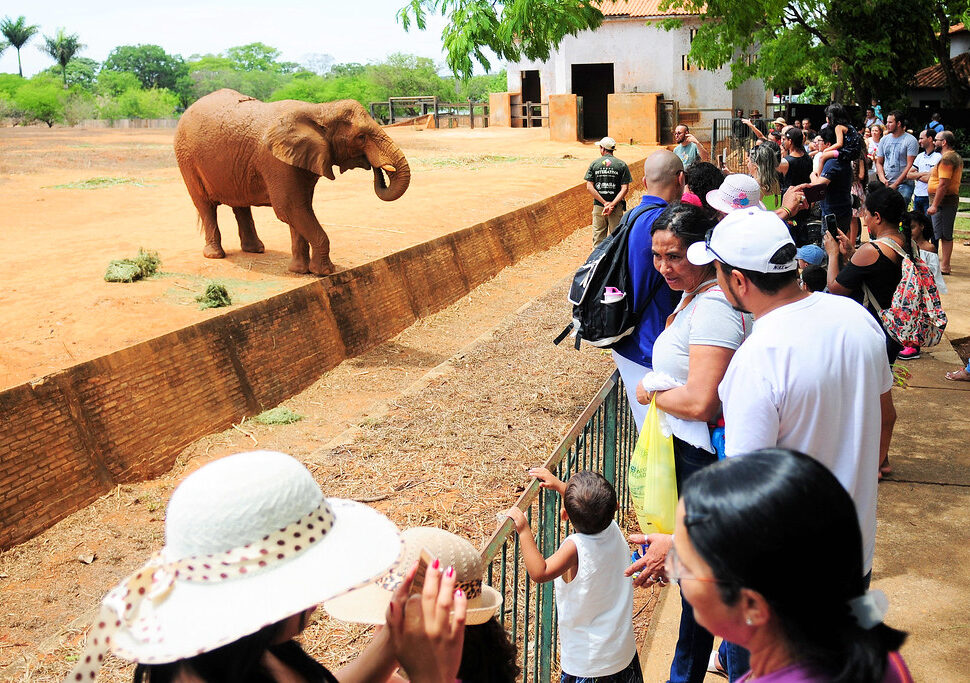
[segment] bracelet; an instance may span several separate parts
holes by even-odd
[[[780,208],[786,211],[787,217],[786,215],[786,220],[792,216],[792,211],[785,206],[781,206]]]

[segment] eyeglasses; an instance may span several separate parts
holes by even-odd
[[[709,583],[732,585],[734,582],[712,578],[700,577],[694,576],[692,572],[686,568],[680,560],[675,547],[672,545],[665,558],[664,568],[668,581],[675,582],[679,585],[682,580],[694,580]]]
[[[709,228],[705,234],[705,243],[706,247],[710,252],[714,254],[717,259],[723,263],[727,264],[729,262],[718,254],[711,246],[711,241],[714,229],[715,228]]]

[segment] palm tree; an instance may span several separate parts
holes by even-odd
[[[23,77],[20,55],[20,51],[23,45],[31,39],[38,31],[39,27],[35,25],[27,25],[25,17],[21,16],[15,21],[8,16],[3,19],[0,23],[0,31],[10,44],[16,48],[18,56],[18,67],[20,76]]]
[[[76,53],[85,47],[84,45],[79,42],[79,38],[77,34],[66,34],[64,28],[59,28],[54,38],[44,35],[45,42],[45,46],[41,49],[48,54],[61,65],[65,89],[67,88],[66,79],[66,66]]]

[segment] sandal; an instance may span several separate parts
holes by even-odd
[[[954,371],[946,372],[944,376],[947,380],[953,381],[970,382],[970,373],[965,369],[961,369]]]
[[[717,649],[711,652],[707,668],[707,672],[724,677],[728,677],[728,674],[725,668],[721,665]]]

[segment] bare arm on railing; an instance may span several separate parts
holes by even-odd
[[[540,467],[528,469],[529,475],[539,480],[541,488],[551,489],[555,490],[561,496],[565,494],[566,487],[566,483],[561,480],[546,468]]]
[[[567,573],[574,574],[578,566],[578,551],[574,543],[567,539],[551,557],[545,558],[537,546],[530,526],[523,512],[517,507],[512,507],[505,514],[512,519],[520,539],[520,546],[525,564],[530,577],[537,583],[545,583]]]

